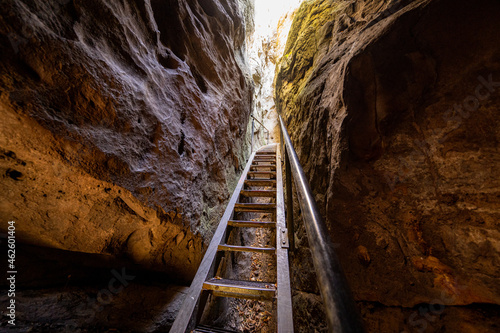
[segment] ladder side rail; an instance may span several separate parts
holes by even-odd
[[[238,201],[242,189],[256,152],[252,153],[227,206],[224,214],[216,230],[202,261],[187,293],[182,305],[170,331],[172,333],[184,333],[188,330],[193,330],[195,324],[192,319],[197,316],[193,316],[200,299],[203,284],[207,279],[209,273],[212,268],[215,257],[217,253],[218,247],[225,234],[228,221],[232,218],[235,205]]]
[[[351,332],[355,333],[364,332],[363,326],[358,314],[352,295],[334,248],[325,223],[320,214],[305,174],[300,163],[283,120],[279,115],[282,140],[287,152],[287,156],[289,160],[303,219],[315,269],[329,327],[329,332],[342,333]]]
[[[294,222],[293,199],[292,176],[290,162],[288,156],[288,154],[285,149],[282,153],[284,155],[283,158],[285,161],[285,175],[286,207],[285,211],[286,213],[286,217],[289,239],[289,253],[294,253],[295,249],[295,236],[294,238],[295,232]]]
[[[281,153],[280,146],[277,146],[276,163],[278,165],[276,178],[277,182],[276,209],[276,251],[277,273],[277,333],[293,333],[293,318],[290,276],[288,254],[288,238],[285,219],[285,209],[282,172],[281,165]]]

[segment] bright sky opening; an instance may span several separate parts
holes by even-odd
[[[269,32],[277,27],[279,19],[286,13],[291,10],[298,7],[303,0],[255,0],[255,30],[258,35],[265,35],[269,34]]]

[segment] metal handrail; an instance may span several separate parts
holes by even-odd
[[[251,138],[251,153],[253,152],[254,136],[254,121],[257,121],[267,132],[267,143],[269,143],[270,131],[252,114],[251,113],[252,122],[252,126],[251,133],[252,131]]]
[[[267,129],[263,123],[258,120],[255,116],[254,117],[252,113],[251,117],[265,129],[268,133],[270,132],[269,129]]]
[[[289,161],[290,168],[292,173],[304,222],[315,269],[321,294],[324,304],[330,332],[357,332],[364,332],[361,320],[359,318],[357,310],[345,277],[334,249],[333,244],[323,219],[320,214],[306,177],[293,146],[286,127],[282,118],[278,115],[280,124],[282,140],[287,152],[286,157]]]

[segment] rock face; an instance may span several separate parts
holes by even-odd
[[[184,281],[193,277],[204,251],[204,241],[209,240],[245,160],[245,130],[251,109],[252,86],[244,55],[248,12],[247,1],[210,0],[190,1],[181,0],[107,1],[59,0],[55,1],[7,0],[0,3],[0,115],[0,170],[2,174],[0,201],[1,232],[5,232],[7,220],[16,220],[18,241],[69,250],[94,253],[126,254],[136,262],[169,273]]]
[[[483,0],[477,2],[441,0],[415,1],[344,1],[319,0],[304,3],[296,15],[284,54],[277,69],[276,88],[276,106],[287,122],[291,137],[334,240],[339,246],[337,250],[369,331],[378,332],[412,331],[427,328],[431,331],[473,331],[470,318],[499,317],[500,291],[500,237],[499,228],[500,214],[499,127],[498,106],[500,102],[500,45],[496,42],[499,25],[500,5],[497,1]],[[303,277],[294,282],[296,289],[315,292],[311,280]],[[492,321],[477,320],[477,330],[484,332],[497,331]],[[477,303],[481,303],[490,310],[484,311]],[[298,257],[309,255],[302,249]]]

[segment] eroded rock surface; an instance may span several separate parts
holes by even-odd
[[[291,137],[327,222],[355,297],[360,306],[369,331],[378,332],[422,329],[424,324],[445,332],[474,331],[467,318],[498,315],[500,300],[500,186],[499,155],[500,49],[497,39],[499,25],[500,5],[497,1],[483,0],[476,2],[440,0],[418,1],[342,1],[318,0],[303,4],[296,15],[284,54],[277,70],[276,89],[277,107],[288,124]],[[431,320],[408,308],[430,303],[444,304],[445,317],[457,319],[443,322],[441,312],[430,312]],[[301,275],[294,283],[298,290],[315,292],[314,276]],[[485,320],[481,332],[494,332],[499,327],[493,322]],[[490,313],[483,312],[478,304],[493,304]],[[299,259],[305,272],[304,260]]]
[[[79,0],[36,1],[9,0],[0,3],[0,114],[0,168],[2,180],[0,220],[16,220],[18,241],[69,250],[94,253],[127,254],[137,262],[151,268],[169,272],[177,278],[187,280],[193,276],[204,252],[204,245],[221,215],[237,176],[245,160],[245,130],[251,109],[252,87],[244,53],[248,12],[245,1],[210,0],[198,1],[170,0],[121,1]],[[0,230],[5,231],[7,225],[2,223]]]

